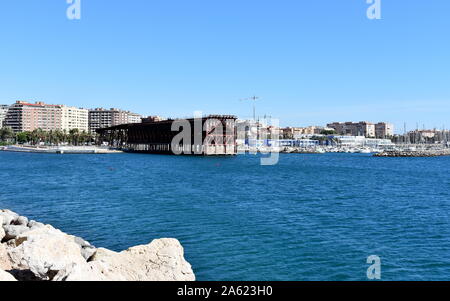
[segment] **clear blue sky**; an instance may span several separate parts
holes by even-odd
[[[278,117],[285,126],[321,124],[333,121],[392,121],[401,132],[405,121],[410,129],[424,123],[428,128],[450,126],[450,0],[382,0],[382,20],[369,20],[366,16],[366,0],[82,0],[82,20],[72,22],[66,18],[66,0],[0,0],[0,103],[11,103],[18,99],[91,107],[118,107],[146,114],[155,114],[171,117],[191,116],[196,109],[208,113],[229,113],[248,118],[252,113],[251,104],[238,100],[256,94],[262,98],[257,107],[258,114]]]

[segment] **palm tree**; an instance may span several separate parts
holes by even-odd
[[[80,138],[79,131],[78,129],[72,129],[69,131],[69,135],[70,139],[69,139],[72,145],[78,145],[79,139]]]

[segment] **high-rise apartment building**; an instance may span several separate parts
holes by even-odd
[[[62,114],[62,129],[68,131],[75,129],[88,132],[89,128],[88,124],[89,112],[87,109],[82,109],[73,107],[61,106]]]
[[[68,131],[76,128],[80,130],[88,131],[88,111],[84,109],[80,109],[61,105],[55,105],[47,104],[42,102],[30,103],[22,101],[17,101],[16,103],[9,107],[5,118],[4,125],[12,128],[14,132],[32,131],[36,129],[41,129],[45,131],[56,130],[64,130]]]
[[[0,105],[0,128],[3,127],[3,123],[6,117],[7,112],[9,108],[9,105]]]
[[[136,123],[141,123],[142,116],[138,114],[113,108],[109,109],[97,108],[89,111],[89,129],[93,134],[98,129],[110,127],[123,124]]]

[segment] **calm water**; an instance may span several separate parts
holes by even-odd
[[[369,155],[349,154],[306,155],[290,154],[282,155],[278,166],[260,166],[257,156],[240,156],[233,158],[204,158],[130,154],[108,155],[56,155],[5,153],[0,152],[0,207],[8,208],[37,220],[49,223],[69,233],[81,236],[96,245],[119,251],[135,245],[149,243],[153,238],[168,237],[178,238],[185,248],[185,256],[192,265],[199,280],[366,280],[366,260],[369,255],[379,255],[382,260],[382,276],[384,280],[450,280],[450,157],[432,158],[374,158]]]

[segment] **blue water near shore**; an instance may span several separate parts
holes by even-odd
[[[39,221],[49,223],[66,232],[83,237],[96,245],[119,251],[135,245],[150,243],[153,238],[174,237],[181,241],[185,249],[185,254],[199,280],[366,280],[367,260],[368,255],[379,255],[382,261],[382,280],[450,280],[450,157],[430,158],[377,158],[360,154],[336,154],[314,155],[284,154],[277,166],[260,166],[258,157],[251,155],[228,158],[206,158],[129,154],[107,155],[57,155],[10,153],[0,152],[0,208],[8,208]]]

